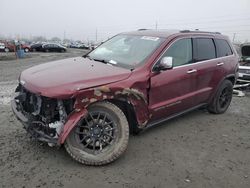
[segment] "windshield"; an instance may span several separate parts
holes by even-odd
[[[117,35],[100,46],[87,55],[89,56],[88,57],[94,60],[102,61],[108,63],[126,68],[134,69],[137,65],[142,64],[149,55],[161,44],[163,40],[162,38],[145,36],[122,35]]]

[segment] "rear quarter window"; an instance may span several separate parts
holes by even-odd
[[[228,56],[233,54],[232,50],[230,46],[226,40],[222,39],[218,39],[214,40],[216,41],[217,57],[223,57]]]
[[[194,41],[194,58],[195,62],[208,60],[216,58],[216,53],[215,46],[213,40],[214,39],[208,38],[195,38]]]

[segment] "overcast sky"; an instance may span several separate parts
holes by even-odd
[[[200,0],[110,0],[0,0],[0,35],[7,37],[29,37],[41,35],[50,38],[56,36],[62,39],[65,37],[70,39],[89,40],[95,40],[97,30],[97,40],[105,39],[119,32],[133,30],[141,28],[174,29],[198,29],[212,31],[218,31],[227,34],[232,39],[235,32],[235,40],[250,41],[250,0],[208,0],[204,1]]]

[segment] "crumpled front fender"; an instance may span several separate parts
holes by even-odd
[[[64,143],[67,137],[74,127],[75,127],[82,117],[86,116],[88,112],[87,113],[87,109],[79,109],[79,111],[76,111],[76,110],[70,114],[66,122],[60,135],[58,139],[58,143],[59,145]]]
[[[98,101],[106,100],[121,99],[125,99],[127,102],[132,104],[135,110],[137,120],[138,124],[139,127],[142,128],[146,125],[149,119],[149,114],[147,105],[148,105],[146,90],[140,90],[136,88],[123,87],[119,86],[110,86],[104,85],[106,86],[95,87],[97,88],[91,88],[87,90],[82,91],[76,98],[76,101],[74,107],[76,109],[86,108],[91,104]]]

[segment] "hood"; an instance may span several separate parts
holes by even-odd
[[[91,60],[81,57],[71,58],[47,63],[32,67],[22,72],[20,78],[20,83],[28,90],[33,93],[48,97],[57,98],[64,98],[69,97],[73,95],[80,90],[98,86],[107,84],[123,80],[129,77],[131,73],[130,70]]]
[[[246,56],[250,57],[250,44],[243,44],[241,47],[241,52],[242,56]]]

